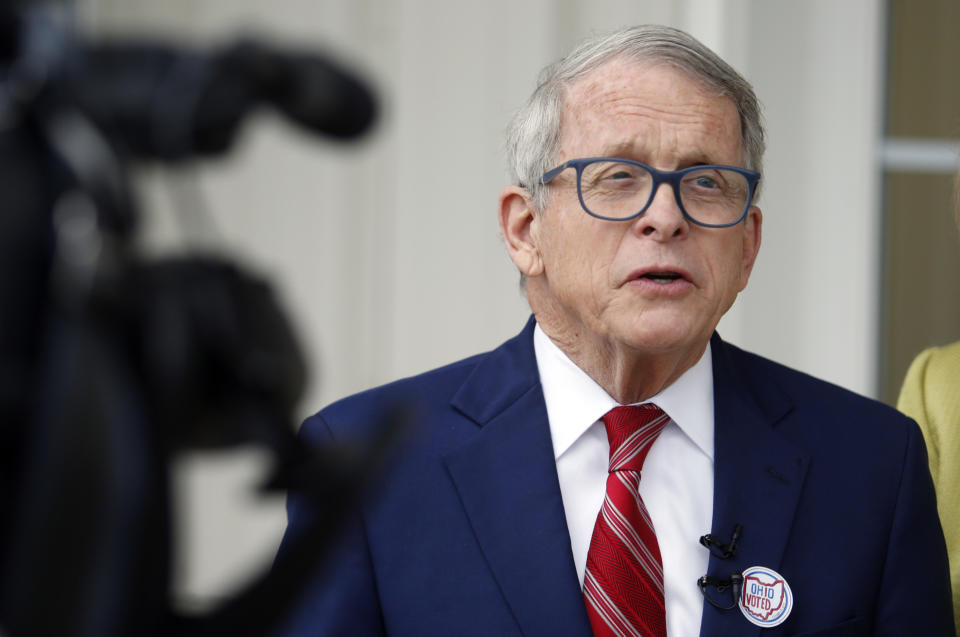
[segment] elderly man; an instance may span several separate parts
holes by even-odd
[[[509,254],[522,274],[533,317],[521,333],[494,351],[340,401],[305,422],[304,435],[345,441],[365,437],[389,404],[415,404],[418,429],[400,448],[375,494],[350,524],[334,558],[304,597],[288,628],[293,635],[578,635],[706,636],[723,635],[953,635],[946,557],[922,441],[915,424],[886,407],[723,343],[714,328],[747,283],[761,243],[762,214],[755,201],[764,142],[757,99],[747,82],[717,56],[682,31],[638,26],[588,42],[545,71],[539,86],[512,126],[510,144],[515,181],[500,196],[499,221]],[[289,534],[296,535],[308,507],[292,501]]]

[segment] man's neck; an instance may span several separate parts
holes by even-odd
[[[569,331],[547,322],[540,322],[541,329],[571,360],[620,404],[631,404],[643,401],[659,393],[674,382],[685,372],[696,364],[705,351],[706,343],[701,343],[699,347],[667,352],[648,352],[622,345],[573,339]]]

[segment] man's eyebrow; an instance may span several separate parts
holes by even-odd
[[[622,142],[603,148],[599,156],[622,158],[649,164],[652,160],[649,153],[645,151],[635,143],[627,142]],[[700,149],[693,149],[693,150],[680,156],[678,162],[677,168],[683,168],[688,166],[714,164],[719,163],[714,160],[706,153]]]
[[[602,156],[615,157],[619,157],[627,159],[633,159],[637,154],[638,146],[631,142],[621,142],[611,146],[603,147]]]

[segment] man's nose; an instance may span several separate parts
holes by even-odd
[[[634,229],[637,234],[663,241],[684,236],[689,232],[690,226],[681,209],[674,190],[671,184],[663,182],[659,184],[652,200],[644,213],[634,220]]]

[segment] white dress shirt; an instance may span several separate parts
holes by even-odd
[[[671,419],[651,448],[644,464],[639,491],[653,522],[662,558],[664,573],[667,633],[671,637],[698,637],[704,600],[696,582],[706,572],[710,551],[698,543],[701,536],[711,531],[713,492],[714,419],[711,350],[709,344],[700,360],[672,384],[646,402],[656,403]],[[534,334],[535,353],[545,399],[562,496],[577,573],[582,585],[590,541],[597,516],[603,502],[608,471],[609,449],[605,427],[599,419],[618,403],[562,352],[537,325]]]

